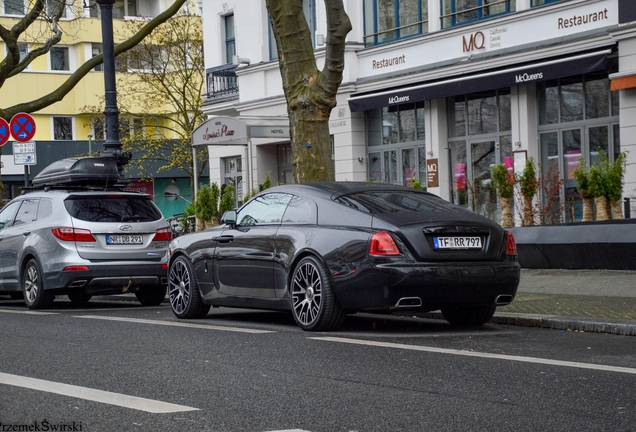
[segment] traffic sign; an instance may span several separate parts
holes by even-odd
[[[10,127],[8,122],[2,118],[0,118],[0,146],[4,145],[9,140],[10,136]]]
[[[32,116],[26,113],[19,113],[14,115],[10,122],[10,128],[11,134],[14,138],[16,140],[20,142],[25,142],[30,140],[34,137],[36,129],[35,121]]]
[[[34,165],[37,163],[36,152],[36,145],[35,141],[30,141],[26,142],[13,142],[14,165]]]

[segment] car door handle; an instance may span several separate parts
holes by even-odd
[[[231,235],[222,235],[224,236],[213,237],[212,240],[221,243],[230,243],[233,241],[234,237]]]
[[[30,235],[30,231],[25,231],[24,233],[23,231],[23,236],[26,237],[29,235]]]

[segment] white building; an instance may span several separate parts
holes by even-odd
[[[624,196],[632,199],[632,213],[636,207],[636,1],[626,0],[344,0],[353,28],[347,38],[344,76],[330,124],[337,181],[370,180],[406,184],[415,176],[433,193],[493,217],[497,207],[487,189],[492,164],[499,163],[518,168],[526,157],[534,157],[546,175],[551,168],[559,179],[560,215],[565,222],[581,220],[581,202],[572,173],[582,156],[588,164],[597,162],[599,146],[613,159],[618,152],[629,152]],[[230,142],[221,130],[228,117],[236,117],[247,129],[280,124],[275,120],[287,112],[265,0],[206,0],[203,5],[205,52],[208,86],[204,110],[215,122],[208,121],[204,144],[227,143],[210,147],[210,178],[218,183],[237,182],[240,191],[255,188],[269,172],[275,182],[291,182],[290,148],[285,129],[269,127],[284,135],[253,133],[245,139]],[[313,33],[319,67],[324,54],[325,8],[323,0],[304,0],[306,14]]]

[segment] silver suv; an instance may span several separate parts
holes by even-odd
[[[134,292],[142,305],[158,305],[164,300],[167,286],[167,246],[172,237],[171,229],[149,195],[123,191],[119,188],[107,188],[96,190],[86,187],[56,185],[35,188],[9,202],[0,212],[0,292],[8,293],[13,298],[24,298],[26,305],[33,309],[50,307],[56,295],[67,295],[72,302],[87,302],[94,295]]]

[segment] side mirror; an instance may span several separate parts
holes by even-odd
[[[236,220],[237,214],[236,210],[227,210],[223,215],[221,219],[221,222],[228,225],[232,227],[232,228],[236,226]]]

